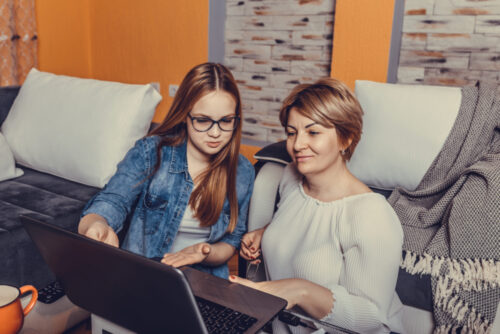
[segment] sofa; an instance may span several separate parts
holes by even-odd
[[[0,283],[19,287],[28,284],[33,285],[40,290],[57,279],[47,266],[19,220],[18,215],[28,215],[72,231],[76,232],[80,214],[87,201],[103,187],[128,149],[149,130],[156,107],[161,100],[160,94],[150,85],[134,85],[56,75],[32,69],[22,87],[0,87],[0,268]],[[26,318],[22,333],[51,333],[62,332],[88,317],[89,313],[74,305],[65,296],[52,303],[39,302]],[[22,301],[26,303],[30,296],[26,296]]]
[[[455,123],[462,101],[461,88],[451,87],[416,86],[378,83],[366,81],[356,81],[355,93],[365,112],[362,138],[352,158],[348,163],[349,170],[372,189],[388,198],[395,188],[414,189],[418,186],[424,175],[438,155]],[[284,168],[291,160],[284,141],[266,146],[255,154],[257,172],[249,210],[248,229],[251,231],[262,227],[270,222],[279,200],[278,187]],[[426,273],[412,275],[401,266],[399,272],[396,289],[403,306],[403,333],[429,334],[435,330],[431,276]],[[248,265],[244,260],[240,260],[240,276],[246,276],[255,281],[261,281],[267,278],[264,259],[258,267]],[[496,318],[490,329],[492,333],[500,333],[500,307],[497,307]],[[402,259],[407,255],[403,250]]]

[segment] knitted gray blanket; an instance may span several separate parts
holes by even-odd
[[[435,333],[449,333],[461,328],[461,333],[487,333],[491,330],[500,298],[500,104],[496,95],[496,87],[478,83],[475,87],[462,88],[462,102],[456,121],[440,152],[433,162],[415,191],[407,191],[398,187],[391,195],[389,201],[398,215],[404,230],[404,248],[407,252],[400,266],[412,275],[431,274],[434,315],[436,324]]]

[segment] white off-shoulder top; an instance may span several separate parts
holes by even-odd
[[[335,301],[331,312],[321,320],[348,329],[361,333],[378,333],[401,332],[401,315],[402,305],[395,290],[402,250],[403,234],[399,220],[393,209],[382,195],[370,192],[346,197],[332,202],[322,202],[307,195],[302,186],[302,179],[292,164],[285,169],[280,185],[280,203],[271,223],[265,231],[262,242],[262,250],[268,275],[271,280],[290,278],[303,278],[332,290]],[[302,327],[286,326],[276,320],[273,324],[274,333],[309,333],[315,331]]]

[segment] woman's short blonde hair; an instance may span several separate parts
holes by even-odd
[[[322,78],[312,84],[301,84],[295,87],[289,95],[284,101],[280,111],[280,120],[282,125],[286,128],[290,111],[293,107],[302,115],[327,128],[335,128],[341,144],[347,145],[351,139],[350,145],[346,147],[343,156],[344,160],[348,161],[354,152],[354,150],[360,139],[362,131],[362,121],[363,111],[357,99],[347,86],[339,80],[332,78]]]

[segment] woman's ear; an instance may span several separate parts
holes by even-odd
[[[346,151],[350,146],[353,140],[352,138],[353,137],[349,138],[343,143],[342,147],[342,151]]]

